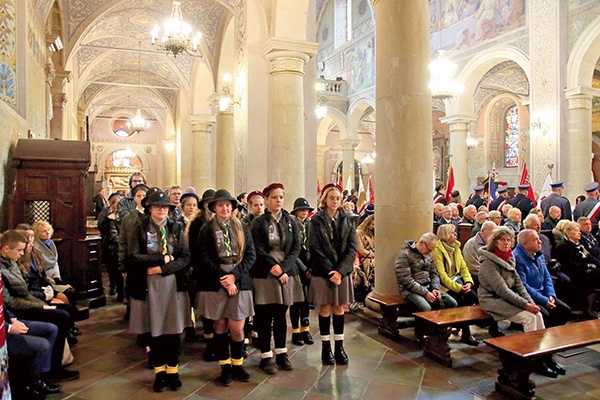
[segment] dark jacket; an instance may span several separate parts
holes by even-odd
[[[124,272],[126,271],[125,261],[128,251],[129,244],[128,239],[132,236],[131,233],[135,227],[138,222],[144,215],[135,209],[127,214],[122,220],[118,215],[117,217],[119,234],[118,251],[118,255],[119,271]]]
[[[5,257],[0,257],[0,261],[2,265],[2,290],[5,306],[13,310],[36,309],[41,309],[47,304],[43,301],[31,295],[28,290],[28,286],[22,275],[17,263],[4,258]]]
[[[416,247],[416,243],[410,240],[406,245],[398,254],[395,259],[395,271],[400,294],[404,300],[411,292],[425,297],[430,290],[440,290],[440,279],[432,255],[424,256],[420,253]]]
[[[600,269],[600,260],[594,257],[580,244],[578,245],[564,237],[557,245],[555,249],[555,256],[557,260],[562,266],[561,271],[568,275],[572,279],[573,283],[577,284],[586,279],[586,273],[592,265],[597,269]]]
[[[357,247],[356,227],[352,218],[347,214],[343,212],[339,211],[337,226],[339,242],[335,244],[330,227],[329,220],[331,219],[325,209],[320,209],[312,218],[308,230],[308,247],[311,255],[309,267],[312,275],[329,279],[329,273],[336,270],[344,277],[350,274],[353,270],[353,266],[358,246]]]
[[[282,250],[285,254],[285,259],[281,262],[277,262],[275,258],[270,255],[271,248],[269,245],[269,221],[272,215],[268,209],[265,213],[257,217],[252,221],[251,228],[252,237],[256,251],[256,261],[249,272],[253,278],[259,278],[263,279],[267,278],[273,266],[279,264],[283,271],[289,276],[296,276],[299,272],[297,260],[301,250],[301,246],[299,228],[291,216],[287,211],[283,210],[279,223],[281,232],[285,235],[284,246]]]
[[[551,230],[555,228],[558,222],[558,221],[553,219],[549,216],[547,216],[544,220],[541,225],[541,229],[544,230]]]
[[[110,209],[103,210],[98,219],[98,226],[102,239],[102,259],[104,264],[116,265],[118,263],[119,241],[119,226],[117,219],[112,219],[108,217],[111,214]],[[115,216],[116,218],[116,211]]]
[[[175,248],[173,252],[174,261],[165,264],[163,255],[159,253],[155,254],[149,254],[147,247],[147,233],[150,227],[150,216],[145,215],[136,220],[132,228],[128,233],[127,244],[127,252],[125,262],[127,274],[127,285],[132,297],[139,300],[146,300],[147,288],[147,269],[152,267],[161,266],[163,276],[175,274],[177,282],[177,291],[186,291],[189,279],[188,272],[190,259],[189,250],[181,226],[172,219],[167,219],[166,228],[169,242],[172,243]]]
[[[44,273],[40,273],[39,259],[35,256],[34,252],[29,255],[31,258],[29,272],[26,274],[21,271],[24,279],[28,286],[29,294],[45,302],[46,302],[46,296],[43,287],[48,286],[52,286],[50,282],[46,278]],[[37,262],[37,266],[33,265],[33,258]]]
[[[530,199],[522,193],[520,193],[513,198],[514,199],[509,200],[509,204],[510,204],[517,208],[521,211],[523,217],[524,219],[529,213],[535,206],[532,200]]]
[[[481,206],[486,204],[486,202],[480,195],[476,194],[475,194],[469,199],[468,199],[465,205],[465,206],[474,205],[477,209]]]
[[[244,234],[245,242],[243,257],[241,262],[229,273],[224,272],[220,267],[221,263],[216,244],[215,237],[214,221],[210,220],[202,226],[198,234],[197,247],[194,251],[196,255],[194,258],[193,275],[196,282],[196,287],[198,291],[219,291],[222,286],[220,282],[220,278],[228,274],[233,274],[236,280],[236,285],[239,290],[252,290],[252,280],[249,272],[256,259],[256,255],[252,237],[247,226],[242,225]]]

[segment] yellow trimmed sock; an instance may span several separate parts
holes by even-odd
[[[293,328],[292,331],[292,333],[300,333],[300,328]]]
[[[167,365],[163,365],[161,366],[157,366],[154,368],[155,372],[155,373],[166,372],[167,370]]]
[[[204,337],[206,339],[213,339],[214,335],[213,333],[207,334],[205,332]]]
[[[301,327],[300,328],[300,332],[308,332],[310,331],[310,327],[308,326],[303,326]]]
[[[231,358],[229,358],[225,360],[219,360],[219,364],[220,366],[229,365],[232,363]]]
[[[243,364],[244,359],[242,358],[238,359],[231,359],[231,362],[233,366],[242,366]]]
[[[178,372],[178,365],[174,366],[168,366],[167,364],[166,370],[167,374],[177,374]]]

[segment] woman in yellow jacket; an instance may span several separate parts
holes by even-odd
[[[474,283],[467,266],[463,258],[460,248],[460,244],[457,240],[456,226],[449,224],[439,226],[437,233],[439,240],[436,248],[432,253],[440,279],[441,285],[441,289],[456,300],[459,306],[465,306],[478,304],[478,298],[476,292],[472,289]],[[461,342],[477,347],[478,342],[471,334],[469,325],[462,326],[462,331]]]

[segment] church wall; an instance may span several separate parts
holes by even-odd
[[[29,0],[26,15],[27,33],[26,31],[27,43],[25,55],[26,59],[26,85],[25,89],[26,93],[25,97],[26,107],[26,118],[29,125],[36,138],[42,138],[46,137],[47,131],[47,101],[42,88],[46,88],[46,76],[45,72],[46,56],[46,50],[44,28],[44,23],[38,13],[33,0]]]

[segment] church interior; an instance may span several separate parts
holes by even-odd
[[[52,223],[66,273],[88,298],[90,318],[82,322],[83,338],[73,352],[83,378],[66,384],[52,399],[143,399],[168,397],[152,393],[150,375],[145,375],[143,352],[139,353],[122,317],[122,305],[103,295],[103,279],[97,253],[100,244],[94,224],[92,198],[102,187],[108,195],[119,190],[129,191],[130,174],[142,171],[149,186],[194,188],[199,195],[207,188],[226,188],[233,194],[258,190],[271,182],[285,183],[288,209],[295,198],[303,197],[316,206],[320,188],[332,181],[376,201],[378,265],[374,291],[382,295],[398,295],[393,261],[403,244],[431,230],[431,201],[436,184],[448,182],[449,169],[464,202],[475,186],[487,183],[491,176],[512,186],[519,185],[525,168],[536,196],[543,192],[547,180],[564,182],[564,195],[573,203],[587,183],[600,181],[600,0],[25,0],[0,0],[0,185],[0,228],[4,230],[42,218]],[[481,343],[476,350],[452,340],[454,364],[450,369],[426,358],[411,340],[396,342],[377,333],[379,313],[375,307],[350,316],[348,352],[353,362],[346,368],[320,366],[318,351],[306,348],[293,352],[294,375],[266,377],[256,367],[250,384],[228,389],[217,386],[213,369],[194,356],[202,345],[185,345],[184,390],[170,394],[172,399],[237,398],[360,399],[379,398],[457,399],[506,398],[494,391],[496,370],[502,365],[493,349]],[[560,362],[571,370],[557,381],[535,376],[538,399],[600,398],[598,345],[564,355]]]

